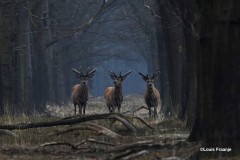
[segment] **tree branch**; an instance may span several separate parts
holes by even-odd
[[[149,154],[150,153],[146,150],[143,150],[136,153],[133,153],[127,156],[122,157],[121,159],[124,160],[134,159],[145,154]]]
[[[67,133],[79,130],[91,130],[95,131],[100,134],[102,134],[109,137],[114,138],[122,138],[122,136],[118,134],[103,126],[92,123],[86,123],[82,124],[79,126],[75,128],[67,129],[69,130],[59,131],[55,133],[50,135],[58,135]]]
[[[50,142],[42,144],[41,143],[40,147],[52,146],[61,145],[65,145],[71,147],[71,149],[77,150],[79,148],[75,145],[67,142]]]
[[[1,134],[1,133],[13,136],[13,137],[18,138],[18,137],[19,136],[14,133],[8,130],[4,129],[0,129],[0,136]]]
[[[81,25],[74,29],[73,28],[73,32],[69,34],[65,35],[64,35],[61,37],[53,40],[49,42],[46,46],[46,48],[50,47],[51,46],[58,42],[58,41],[63,39],[70,38],[76,33],[87,28],[88,27],[95,21],[97,17],[101,12],[106,5],[106,0],[103,0],[102,3],[102,4],[95,14],[85,23]]]
[[[134,118],[139,120],[145,125],[149,128],[153,130],[154,128],[147,123],[144,119],[138,116],[134,116]]]
[[[145,4],[143,5],[150,11],[152,15],[159,19],[161,19],[161,16],[158,15],[150,8],[151,7]]]
[[[109,119],[114,119],[119,121],[132,132],[136,132],[136,129],[132,123],[127,120],[120,114],[115,113],[111,114],[107,113],[109,114],[101,114],[91,115],[67,119],[61,120],[63,119],[47,122],[42,122],[24,123],[20,124],[4,125],[0,125],[0,129],[14,130],[16,129],[20,130],[32,128],[50,127],[55,126],[65,125],[69,125],[81,123],[94,120]]]
[[[109,143],[102,141],[97,141],[94,139],[91,138],[84,140],[75,144],[77,147],[87,142],[98,144],[107,145],[111,146],[115,146],[115,144]]]

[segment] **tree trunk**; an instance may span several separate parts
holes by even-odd
[[[171,102],[172,102],[173,113],[177,116],[181,118],[184,107],[185,101],[183,101],[185,97],[184,86],[186,82],[185,81],[185,75],[186,71],[184,65],[186,60],[185,56],[184,47],[184,38],[182,26],[180,19],[179,20],[180,15],[175,1],[162,1],[158,1],[160,13],[162,20],[163,31],[164,41],[166,49],[166,61],[165,63],[167,67],[168,77],[168,81]]]
[[[197,4],[200,14],[200,18],[198,22],[198,30],[200,34],[200,44],[198,64],[199,67],[198,72],[198,82],[197,105],[196,118],[193,129],[189,138],[191,140],[202,140],[206,146],[230,147],[237,152],[236,147],[240,148],[240,123],[239,119],[240,109],[240,84],[239,86],[240,78],[240,54],[239,50],[240,38],[240,23],[239,19],[240,15],[240,1],[236,0],[225,1],[223,0],[216,1],[201,0],[197,0]]]
[[[45,19],[46,23],[43,25],[47,25],[45,26],[44,26],[46,30],[45,37],[46,35],[46,41],[44,45],[44,49],[46,49],[46,62],[47,68],[48,86],[48,90],[45,92],[48,92],[48,100],[51,102],[57,102],[57,98],[56,93],[57,89],[56,78],[56,58],[54,50],[55,50],[55,45],[52,45],[48,47],[46,47],[47,43],[51,42],[52,40],[52,31],[50,27],[50,24],[51,22],[49,18],[49,2],[48,0],[44,0],[43,3],[43,17],[47,19]]]
[[[0,66],[0,116],[4,114],[3,101],[3,89],[2,82],[2,78],[1,65]]]
[[[28,14],[23,7],[20,7],[20,12],[19,21],[20,19],[19,29],[20,29],[18,46],[21,50],[17,53],[21,56],[19,56],[20,63],[21,62],[19,67],[20,69],[20,74],[21,102],[21,112],[27,113],[31,113],[33,110],[34,101],[33,96],[33,72],[32,61],[33,53],[31,37],[31,30],[32,32],[31,25],[32,23],[30,19],[31,18]],[[27,2],[27,9],[28,7],[31,11],[31,2]]]
[[[12,102],[13,96],[12,97],[13,89],[13,77],[12,66],[14,63],[13,59],[12,61],[13,50],[13,46],[12,46],[15,35],[14,31],[15,22],[14,7],[10,5],[5,4],[1,5],[0,6],[0,52],[0,63],[1,69],[0,73],[1,73],[0,83],[1,91],[0,98],[1,102],[0,103],[1,105],[0,114],[3,114],[5,111],[3,106],[9,102]]]
[[[161,19],[158,19],[157,24],[157,34],[158,52],[158,56],[160,72],[161,72],[159,80],[160,85],[161,101],[161,109],[164,116],[168,116],[173,112],[172,103],[170,92],[169,83],[168,69],[167,56],[167,52],[164,35],[163,32],[163,24]],[[156,14],[160,15],[160,11]]]
[[[195,0],[178,0],[178,5],[180,10],[185,40],[185,47],[184,45],[186,56],[186,61],[185,65],[186,73],[185,93],[186,93],[184,96],[185,100],[183,100],[185,103],[185,109],[182,113],[182,119],[186,122],[186,126],[191,129],[193,126],[194,119],[195,115],[196,97],[197,89],[197,55],[196,51],[198,34],[196,32],[194,27],[196,15],[195,14]]]

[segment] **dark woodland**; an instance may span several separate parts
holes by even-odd
[[[0,156],[4,159],[157,159],[167,160],[194,159],[239,159],[240,143],[240,27],[240,0],[83,0],[0,0],[0,152]]]

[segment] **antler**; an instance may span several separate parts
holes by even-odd
[[[110,77],[114,80],[117,79],[117,75],[111,70],[110,69],[108,70],[109,72]]]
[[[156,79],[158,75],[160,72],[160,71],[156,72],[155,72],[152,77],[152,79]]]
[[[75,72],[77,77],[80,78],[82,75],[81,65],[79,68],[79,72],[77,69],[73,68],[72,69],[73,72]]]
[[[119,76],[120,77],[122,77],[122,74],[121,76],[122,72],[123,71],[120,71]]]
[[[121,75],[121,76],[122,80],[126,79],[126,78],[132,71],[131,70],[129,71],[123,75]],[[121,72],[119,73],[121,74]]]
[[[140,72],[139,73],[143,78],[145,80],[149,79],[148,74],[145,75]]]
[[[123,75],[121,76],[124,77],[125,77],[131,73],[132,71],[131,70],[129,71]],[[120,73],[121,75],[121,72]]]
[[[96,72],[96,68],[95,68],[90,71],[90,67],[88,67],[87,76],[90,78],[92,78],[95,72]]]

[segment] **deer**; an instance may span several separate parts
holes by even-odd
[[[106,103],[107,106],[109,110],[109,114],[110,113],[116,112],[115,111],[116,106],[118,109],[118,113],[120,113],[121,105],[123,101],[123,94],[122,87],[122,83],[126,78],[132,71],[131,70],[126,73],[122,75],[122,72],[120,72],[118,76],[111,70],[109,68],[109,71],[108,71],[111,78],[112,79],[114,80],[114,87],[109,87],[105,89],[104,96]]]
[[[154,82],[157,78],[160,72],[159,70],[158,72],[154,73],[152,77],[151,76],[150,78],[148,74],[145,75],[139,72],[139,73],[142,77],[143,79],[147,84],[147,89],[146,89],[144,97],[146,105],[148,106],[149,114],[149,118],[151,117],[152,113],[152,112],[151,108],[154,107],[154,119],[156,119],[157,115],[157,108],[160,102],[160,96],[159,92],[154,86]]]
[[[82,72],[81,65],[78,70],[74,68],[71,70],[75,73],[76,77],[80,79],[80,83],[73,86],[72,89],[72,93],[71,98],[74,105],[74,111],[76,116],[76,109],[77,105],[79,109],[79,114],[85,114],[85,111],[88,99],[89,99],[88,90],[88,80],[92,78],[93,77],[95,72],[96,72],[96,69],[94,69],[90,70],[89,66],[86,74],[83,74]]]

